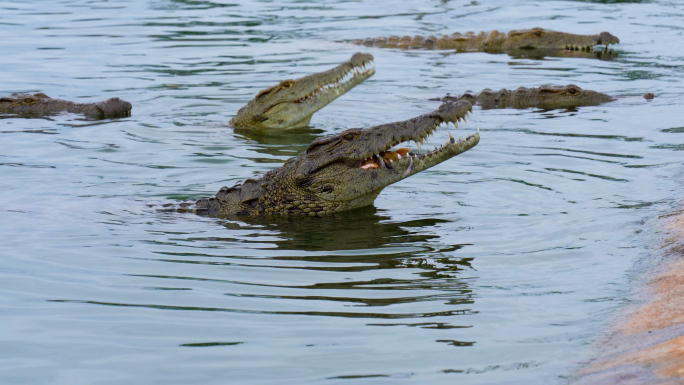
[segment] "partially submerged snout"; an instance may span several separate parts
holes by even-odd
[[[239,110],[237,114],[230,122],[234,128],[244,130],[277,129],[304,126],[309,124],[312,114],[369,77],[375,73],[373,55],[356,52],[349,60],[330,70],[313,74],[294,80],[286,80],[277,85],[262,91],[244,107]]]
[[[95,117],[102,118],[117,117],[130,116],[132,105],[128,102],[117,97],[113,97],[103,102],[94,103],[95,108],[90,116]]]
[[[535,107],[546,109],[569,108],[597,105],[615,100],[615,98],[603,93],[591,90],[585,90],[578,86],[570,84],[563,86],[544,85],[540,87],[536,95],[537,99]]]
[[[75,103],[70,101],[52,98],[43,93],[36,93],[34,94],[14,94],[9,97],[4,97],[0,98],[0,113],[43,115],[57,114],[62,112],[79,113],[91,118],[98,119],[122,117],[130,116],[132,105],[128,102],[115,97],[102,102],[90,103]]]

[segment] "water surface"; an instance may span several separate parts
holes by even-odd
[[[680,198],[684,142],[682,103],[684,8],[674,2],[484,1],[472,2],[298,1],[225,2],[164,0],[141,2],[119,1],[1,2],[0,93],[37,92],[85,103],[117,96],[134,104],[131,118],[90,122],[74,114],[24,120],[4,115],[0,121],[0,326],[0,378],[3,383],[41,384],[176,383],[236,384],[527,383],[562,384],[592,353],[591,343],[626,300],[629,288],[650,252],[653,236],[644,223],[669,209]],[[198,198],[277,167],[322,135],[409,118],[438,108],[429,98],[480,90],[569,83],[623,97],[612,103],[570,111],[512,110],[474,110],[461,135],[481,129],[481,144],[467,153],[385,189],[373,207],[332,218],[264,222],[223,220],[157,210],[160,204]],[[537,26],[578,33],[612,32],[622,40],[614,60],[548,57],[543,60],[479,53],[384,50],[353,46],[341,41],[374,36],[517,29]],[[311,127],[262,138],[236,134],[225,123],[257,92],[280,81],[331,68],[358,51],[374,54],[377,74],[313,116]],[[435,146],[448,140],[447,132],[440,132],[427,143]],[[646,91],[659,96],[650,102],[639,97]]]

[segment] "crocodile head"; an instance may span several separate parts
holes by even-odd
[[[585,106],[592,106],[615,100],[615,98],[603,93],[591,90],[585,90],[575,85],[570,84],[563,86],[553,86],[547,85],[539,87],[536,97],[537,101],[536,108],[548,109],[569,108]],[[519,93],[525,94],[525,89],[519,89],[514,92]]]
[[[313,74],[294,80],[284,80],[279,84],[261,91],[244,107],[239,110],[237,114],[230,122],[235,129],[278,129],[308,125],[312,114],[369,77],[375,73],[373,58],[371,54],[355,53],[350,60],[330,70]]]
[[[101,119],[108,118],[129,116],[132,106],[129,102],[116,98],[111,98],[103,102],[89,103],[76,103],[69,101],[58,99],[54,99],[43,93],[38,93],[34,94],[13,94],[9,97],[0,97],[0,113],[43,115],[57,114],[63,112],[80,113],[90,118]]]
[[[218,216],[251,216],[279,214],[321,216],[337,212],[371,205],[380,192],[387,186],[438,164],[472,148],[479,142],[479,133],[474,134],[464,139],[455,140],[451,135],[447,142],[431,151],[420,153],[420,147],[424,139],[441,126],[456,125],[473,109],[468,101],[446,102],[436,111],[405,121],[387,124],[365,129],[348,129],[338,134],[314,140],[306,150],[297,157],[291,159],[281,168],[270,172],[260,179],[252,179],[232,188],[223,187],[215,197],[198,200],[196,207],[197,213]],[[407,147],[396,146],[411,140],[418,144],[419,153],[413,153]]]
[[[514,30],[508,33],[502,48],[506,50],[525,49],[568,50],[578,50],[591,51],[595,45],[609,45],[619,43],[619,39],[608,32],[602,32],[597,35],[580,35],[537,28],[532,29]]]

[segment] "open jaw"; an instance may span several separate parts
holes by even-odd
[[[374,58],[371,54],[356,53],[349,60],[330,70],[317,73],[294,80],[286,80],[275,86],[263,90],[244,107],[240,109],[236,115],[231,121],[231,125],[237,129],[265,129],[297,127],[305,126],[309,124],[312,114],[362,82],[375,73]]]
[[[449,139],[443,144],[429,151],[421,152],[425,140],[440,128],[458,128],[458,123],[464,120],[473,107],[468,101],[445,102],[438,110],[409,120],[386,124],[362,130],[358,129],[347,130],[333,137],[314,142],[307,151],[311,163],[316,163],[317,154],[326,153],[330,155],[326,161],[311,165],[306,174],[313,180],[312,191],[329,191],[330,193],[318,194],[321,199],[335,202],[340,208],[349,209],[369,205],[385,187],[445,161],[474,147],[479,141],[479,132],[458,140],[449,133]],[[415,152],[409,148],[412,140],[419,149]],[[338,188],[341,184],[346,188]]]
[[[390,149],[383,151],[377,153],[360,161],[357,167],[364,170],[375,169],[379,169],[392,170],[399,166],[404,172],[404,177],[412,175],[419,171],[417,167],[414,169],[413,164],[422,165],[421,170],[431,167],[449,158],[467,150],[473,147],[479,139],[479,131],[463,139],[459,138],[457,141],[450,131],[449,134],[449,140],[445,143],[431,150],[425,152],[421,152],[424,142],[440,128],[448,130],[452,128],[458,130],[458,124],[461,120],[465,121],[465,117],[459,118],[455,122],[447,121],[438,123],[415,138],[399,143],[389,144]],[[412,140],[416,146],[417,152],[412,151],[410,143]],[[406,148],[400,145],[406,142]],[[455,153],[455,150],[461,150]]]

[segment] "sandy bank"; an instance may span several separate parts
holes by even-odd
[[[608,336],[599,343],[600,354],[572,380],[570,384],[684,384],[684,208],[663,218],[662,222],[664,238],[660,247],[653,256],[660,261],[644,278],[644,285],[634,292],[634,298],[637,305],[629,309],[626,314],[612,327]]]

